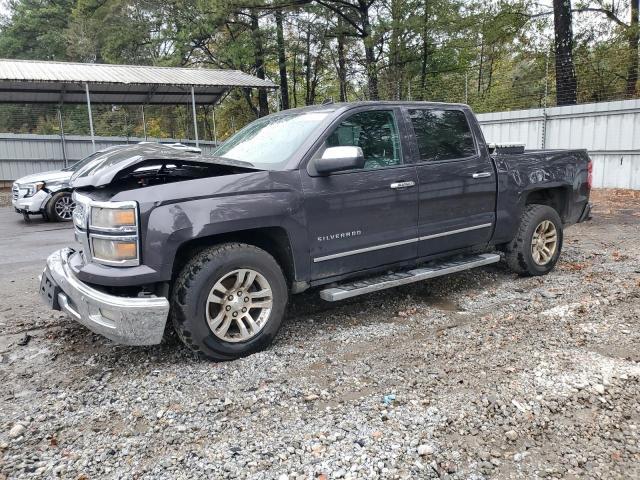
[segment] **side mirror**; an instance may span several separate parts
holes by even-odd
[[[361,147],[353,146],[339,146],[337,147],[330,147],[325,150],[321,158],[317,159],[314,163],[315,168],[318,173],[324,175],[340,171],[363,168],[365,163],[364,155]]]

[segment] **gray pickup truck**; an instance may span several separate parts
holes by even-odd
[[[503,257],[512,270],[523,275],[543,275],[553,269],[561,252],[564,228],[590,217],[591,162],[585,150],[526,151],[517,148],[489,149],[472,111],[466,105],[417,102],[369,102],[315,106],[280,112],[254,121],[220,146],[210,158],[155,145],[136,145],[103,154],[103,159],[75,172],[71,180],[75,203],[74,222],[77,245],[51,254],[40,281],[40,293],[51,308],[65,311],[83,325],[119,343],[138,345],[159,344],[169,322],[188,347],[214,360],[229,360],[261,349],[270,343],[282,324],[289,296],[314,286],[323,300],[334,301],[497,262]]]

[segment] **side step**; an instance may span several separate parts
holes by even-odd
[[[424,280],[494,263],[500,262],[500,254],[480,254],[452,260],[451,259],[413,270],[394,272],[388,274],[347,283],[324,289],[320,291],[320,297],[327,301],[337,301],[364,294]]]

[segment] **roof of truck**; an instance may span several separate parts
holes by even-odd
[[[342,109],[349,109],[359,107],[382,107],[405,106],[436,106],[449,107],[470,108],[468,105],[460,103],[451,103],[428,101],[356,101],[352,102],[345,102],[327,103],[294,108],[274,113],[275,115],[284,114],[310,112],[325,112],[330,113]]]

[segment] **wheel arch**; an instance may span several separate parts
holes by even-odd
[[[47,196],[44,201],[41,208],[46,209],[49,203],[56,194],[61,193],[67,193],[71,194],[73,193],[73,189],[69,187],[64,187],[54,191],[47,190]]]
[[[555,186],[553,187],[539,188],[530,190],[526,192],[524,200],[524,206],[535,204],[544,205],[551,207],[557,212],[563,222],[566,222],[569,212],[569,203],[571,192],[570,186]]]
[[[289,235],[284,228],[277,226],[271,227],[262,227],[212,235],[192,239],[181,244],[177,249],[172,268],[172,277],[175,278],[188,260],[203,249],[222,243],[233,242],[243,243],[263,249],[273,257],[282,269],[290,288],[295,292],[303,290],[303,285],[296,281],[296,267]]]

